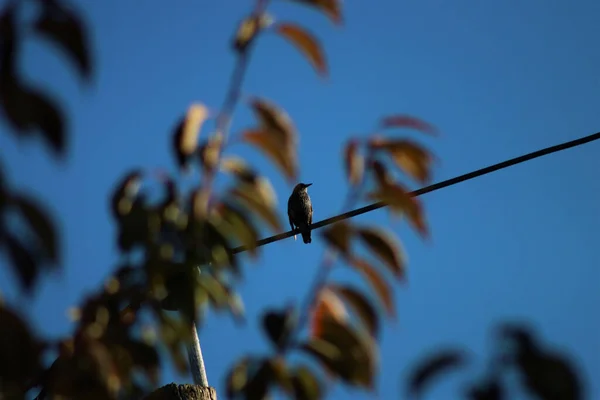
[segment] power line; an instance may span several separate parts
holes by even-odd
[[[427,186],[409,193],[410,196],[418,196],[444,188],[469,180],[503,169],[537,158],[591,142],[600,139],[600,132],[594,134],[553,146],[549,147],[523,155],[449,179]],[[350,218],[385,207],[387,204],[383,202],[376,202],[376,203],[359,208],[315,223],[310,226],[310,230],[315,230],[340,221]],[[293,231],[289,231],[259,240],[256,245],[258,247],[291,237],[295,234],[299,234],[299,229]],[[240,246],[233,249],[233,253],[240,253],[248,250],[247,246]]]

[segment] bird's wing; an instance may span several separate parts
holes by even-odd
[[[294,226],[292,219],[292,213],[290,209],[288,209],[288,217],[290,226],[292,231],[295,229]],[[294,240],[297,240],[296,235],[294,235]]]
[[[308,223],[309,225],[312,224],[313,210],[312,203],[310,203],[310,210],[308,218]]]

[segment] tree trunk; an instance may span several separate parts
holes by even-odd
[[[156,390],[144,398],[144,400],[217,400],[217,395],[216,390],[212,387],[203,387],[198,385],[184,384],[179,384],[171,383]]]

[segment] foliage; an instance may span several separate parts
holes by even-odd
[[[189,371],[183,347],[191,340],[190,325],[200,319],[207,306],[243,319],[243,303],[235,291],[235,281],[243,275],[241,252],[260,258],[259,236],[266,228],[276,234],[283,230],[269,179],[230,151],[236,142],[254,147],[275,164],[291,186],[296,183],[299,167],[297,153],[298,133],[290,116],[277,102],[255,95],[247,101],[257,120],[255,125],[230,134],[230,124],[253,46],[261,34],[277,34],[297,48],[321,77],[328,74],[326,54],[315,34],[292,22],[279,22],[266,12],[269,0],[256,0],[253,11],[239,23],[231,44],[238,58],[225,102],[216,114],[201,102],[195,102],[174,122],[172,149],[180,174],[199,173],[199,184],[184,193],[179,184],[182,176],[151,174],[140,169],[129,171],[118,181],[110,199],[121,263],[107,281],[72,313],[76,323],[71,336],[52,342],[36,336],[25,319],[9,304],[0,305],[2,345],[0,371],[0,394],[15,399],[38,387],[42,396],[97,399],[138,397],[156,387],[161,360],[157,348],[165,347],[180,373]],[[381,226],[356,224],[347,220],[337,222],[321,231],[328,248],[303,304],[265,310],[261,320],[266,338],[273,346],[269,354],[243,356],[230,368],[226,383],[226,397],[261,399],[276,390],[296,399],[320,399],[328,394],[322,376],[355,388],[374,390],[379,361],[378,340],[383,318],[395,318],[392,279],[404,281],[406,264],[403,248],[393,233]],[[37,132],[57,155],[65,155],[68,143],[63,112],[48,95],[29,87],[16,72],[18,50],[25,32],[41,35],[67,55],[82,77],[88,80],[93,76],[93,62],[84,22],[75,10],[59,0],[37,1],[38,14],[28,29],[19,29],[16,16],[22,2],[12,1],[1,11],[0,96],[4,115],[19,138]],[[424,239],[429,233],[422,206],[399,178],[400,174],[421,184],[429,183],[434,156],[415,140],[393,134],[406,128],[424,134],[436,134],[435,127],[416,117],[400,114],[383,116],[371,133],[349,139],[341,153],[349,188],[344,210],[363,200],[386,202],[392,215],[402,215]],[[6,176],[0,173],[0,242],[22,287],[30,293],[41,269],[61,265],[60,243],[54,222],[34,199],[10,189]],[[418,396],[431,378],[465,362],[464,353],[453,350],[437,355],[415,370],[409,396]],[[539,358],[529,340],[529,352],[517,353],[517,361],[527,376],[526,384],[540,394]],[[370,284],[370,293],[332,281],[328,276],[339,260]],[[310,6],[338,25],[343,21],[341,3],[336,0],[293,0],[298,6]],[[8,227],[8,214],[19,216],[29,234],[22,237]],[[229,186],[218,193],[212,186],[218,173],[231,177]],[[148,200],[154,183],[164,194],[158,202]],[[216,119],[214,132],[202,136],[205,121]],[[301,361],[292,363],[290,354],[301,354]],[[48,366],[41,360],[54,355],[55,361]],[[494,398],[471,394],[471,398]]]

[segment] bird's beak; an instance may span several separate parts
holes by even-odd
[[[308,187],[312,185],[312,184],[313,183],[309,183],[304,186]]]

